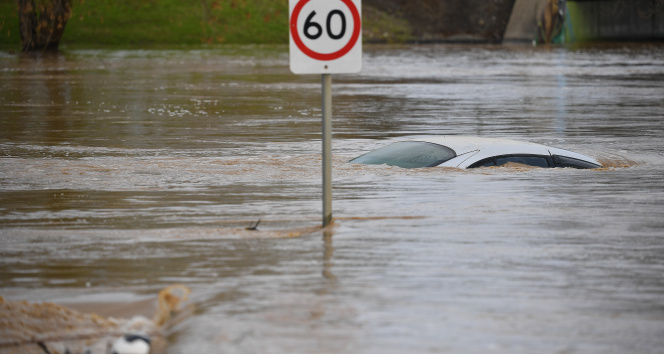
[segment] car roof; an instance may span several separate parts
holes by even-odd
[[[412,140],[418,141],[423,141],[446,146],[454,150],[459,156],[469,152],[484,149],[511,151],[523,153],[526,151],[534,153],[545,153],[549,149],[543,145],[532,143],[500,138],[490,138],[461,136],[431,136],[413,139]]]
[[[451,166],[464,168],[475,162],[488,157],[506,155],[522,154],[543,155],[545,156],[550,154],[570,157],[591,162],[598,165],[602,165],[593,158],[581,154],[566,150],[529,142],[525,142],[501,138],[492,138],[461,136],[427,136],[408,139],[412,141],[420,141],[432,143],[449,147],[456,152],[457,157],[442,165],[445,166]]]

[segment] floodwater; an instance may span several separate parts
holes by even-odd
[[[47,301],[65,305],[140,303],[174,282],[190,287],[194,313],[169,331],[167,353],[394,353],[417,352],[470,353],[661,353],[664,343],[664,44],[644,44],[535,49],[529,46],[455,46],[451,45],[366,47],[362,73],[333,77],[333,229],[321,232],[320,76],[290,74],[287,47],[229,46],[158,50],[68,50],[57,56],[39,58],[0,53],[0,295],[10,300]],[[414,170],[346,164],[350,158],[400,138],[429,134],[467,135],[521,139],[561,147],[596,157],[608,167],[598,170],[511,168],[464,170],[436,168]],[[244,230],[260,219],[257,231]]]

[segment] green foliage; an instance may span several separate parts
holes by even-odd
[[[140,46],[158,44],[186,44],[199,43],[203,40],[202,25],[202,11],[199,0],[74,0],[72,16],[70,20],[62,43],[66,45],[135,45]]]
[[[363,33],[363,40],[367,42],[380,43],[402,43],[414,39],[411,28],[407,21],[388,14],[368,5],[363,5],[362,9]]]
[[[8,48],[19,49],[21,48],[21,44],[19,28],[18,11],[18,7],[16,1],[0,1],[0,48]]]
[[[179,45],[211,43],[288,43],[288,2],[284,0],[279,1],[269,0],[73,0],[72,5],[73,10],[61,42],[64,46],[126,46]],[[17,7],[15,1],[1,1],[0,6],[0,48],[13,48],[20,47]]]
[[[233,43],[288,43],[288,2],[271,0],[200,0],[208,5],[203,7],[209,10],[204,15],[206,20],[205,27],[205,32],[208,42]]]
[[[194,45],[203,43],[260,44],[288,44],[288,0],[72,0],[72,13],[61,41],[61,46],[78,47],[123,46]],[[392,17],[372,8],[365,7],[363,13],[365,40],[383,42],[401,42],[410,39],[410,30],[406,22]],[[20,39],[16,1],[12,0],[1,0],[0,5],[0,48],[20,49]]]
[[[286,43],[288,38],[287,26],[288,8],[284,1],[256,0],[76,0],[74,4],[74,13],[68,25],[67,33],[63,40],[63,44],[147,45],[161,44],[159,45],[214,43]]]

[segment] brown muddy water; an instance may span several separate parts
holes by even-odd
[[[290,74],[287,47],[231,46],[170,50],[68,50],[57,56],[36,58],[0,53],[0,294],[8,300],[44,301],[112,313],[110,304],[146,304],[161,289],[176,282],[190,287],[194,313],[167,332],[167,353],[394,353],[417,352],[472,353],[662,353],[664,336],[664,44],[621,44],[570,49],[511,46],[440,46],[366,47],[362,73],[333,76],[334,229],[321,233],[320,76]],[[416,170],[347,164],[348,159],[399,138],[429,134],[468,135],[522,139],[573,150],[598,158],[609,168],[592,170],[499,168],[467,171],[438,168]],[[258,231],[243,230],[261,218]],[[152,311],[135,305],[136,314]]]

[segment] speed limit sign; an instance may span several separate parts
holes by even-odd
[[[290,16],[290,67],[292,72],[298,74],[323,74],[352,73],[360,71],[362,62],[361,17],[361,0],[289,0]]]

